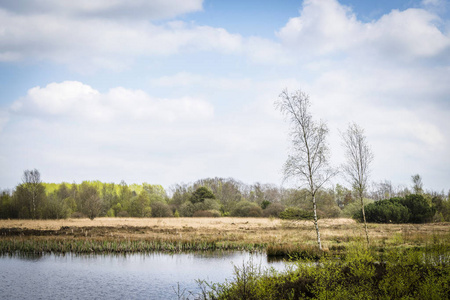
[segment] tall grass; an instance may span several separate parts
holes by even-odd
[[[117,253],[131,253],[162,252],[176,252],[199,251],[231,250],[242,251],[262,251],[266,245],[262,244],[234,243],[224,243],[213,241],[200,241],[154,240],[107,240],[85,239],[13,239],[4,239],[0,240],[0,254],[28,253]]]
[[[262,270],[250,263],[235,269],[234,280],[223,283],[210,283],[200,282],[208,292],[202,294],[204,299],[269,299],[415,299],[449,299],[450,291],[450,251],[448,243],[437,243],[425,249],[405,249],[393,248],[381,254],[365,247],[363,243],[350,245],[342,259],[333,259],[322,257],[317,263],[310,260],[300,260],[295,265],[283,272],[279,272],[272,270]]]

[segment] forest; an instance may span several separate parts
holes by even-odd
[[[47,219],[117,217],[260,217],[291,219],[312,219],[312,202],[310,193],[305,189],[285,188],[272,184],[255,183],[250,185],[231,178],[212,178],[202,179],[190,184],[175,184],[167,192],[161,185],[144,183],[140,184],[128,184],[123,181],[119,184],[96,181],[84,181],[80,183],[45,183],[41,181],[39,170],[24,170],[23,181],[12,190],[2,190],[0,197],[0,219]],[[411,187],[401,186],[395,187],[388,181],[373,184],[364,199],[367,221],[382,223],[416,223],[450,221],[450,208],[449,193],[429,191],[424,191],[421,185],[417,184],[417,175],[413,175]],[[361,220],[361,207],[354,190],[337,184],[331,188],[321,188],[316,195],[318,218],[326,218],[352,217]]]

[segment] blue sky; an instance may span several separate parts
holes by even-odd
[[[376,182],[390,180],[394,185],[410,186],[412,174],[421,174],[426,188],[441,191],[450,189],[450,139],[450,2],[441,0],[391,1],[314,0],[302,1],[206,1],[199,0],[131,1],[82,0],[78,1],[36,0],[0,1],[0,188],[11,188],[18,184],[24,169],[38,168],[46,182],[96,180],[133,183],[148,182],[169,187],[174,183],[189,182],[206,177],[233,177],[247,183],[262,182],[281,184],[281,170],[289,149],[288,126],[272,105],[283,89],[301,89],[311,95],[314,118],[326,121],[330,130],[329,141],[333,163],[336,167],[344,161],[339,133],[352,121],[364,128],[375,155],[371,179]],[[332,183],[342,182],[337,177]]]

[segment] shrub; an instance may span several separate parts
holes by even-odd
[[[267,208],[263,210],[263,216],[266,217],[279,217],[280,213],[285,210],[285,206],[279,203],[271,203]]]
[[[344,217],[348,217],[350,218],[357,214],[361,211],[361,205],[360,201],[355,201],[345,206],[343,210],[342,209],[342,214]],[[363,201],[366,208],[369,204],[374,203],[374,200],[364,198]]]
[[[400,203],[409,209],[410,215],[409,222],[414,223],[422,223],[431,221],[436,211],[431,205],[424,197],[425,196],[415,194],[411,194],[406,196],[400,200]]]
[[[180,215],[183,217],[192,217],[195,211],[195,209],[194,204],[193,204],[189,201],[187,201],[181,205],[179,211]]]
[[[422,223],[431,221],[436,211],[434,207],[421,195],[411,194],[413,195],[408,195],[403,198],[394,198],[377,201],[377,202],[367,205],[365,209],[366,221],[380,223],[405,223],[409,222],[414,223]],[[362,213],[359,211],[353,216],[357,219],[362,220]]]
[[[262,216],[262,210],[260,206],[259,206],[255,203],[247,201],[244,200],[237,203],[233,210],[232,209],[231,215],[237,217],[258,217]]]
[[[155,202],[151,204],[151,212],[153,217],[169,217],[173,216],[172,211],[168,205],[162,202]]]
[[[296,207],[288,207],[278,215],[281,219],[292,220],[306,220],[313,219],[313,213],[311,212],[306,211]]]
[[[129,217],[129,215],[127,211],[121,210],[123,211],[120,211],[117,215],[117,217],[122,217],[120,218]]]
[[[208,188],[204,186],[200,187],[195,190],[190,198],[190,201],[194,204],[199,202],[203,202],[206,199],[215,199],[215,196],[212,191]]]
[[[410,217],[410,212],[408,208],[402,205],[399,198],[392,198],[390,199],[377,201],[377,202],[370,204],[365,208],[366,222],[384,223],[405,223],[409,221]],[[362,220],[362,213],[360,210],[354,217],[357,219]]]

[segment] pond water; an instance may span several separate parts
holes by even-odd
[[[200,289],[195,280],[201,279],[210,282],[223,282],[227,279],[233,279],[234,266],[241,266],[249,261],[264,268],[272,267],[278,270],[282,270],[286,267],[284,262],[268,262],[266,255],[243,252],[215,252],[207,253],[161,254],[162,253],[117,255],[77,255],[73,254],[59,255],[52,254],[32,257],[14,256],[0,256],[0,299],[178,299],[178,295],[184,290],[184,298],[194,299],[194,295],[199,293]]]

